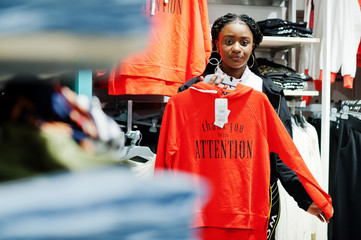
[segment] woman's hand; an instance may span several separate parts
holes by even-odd
[[[309,207],[307,211],[309,213],[316,216],[320,221],[324,222],[329,223],[329,220],[321,209],[313,202],[312,203]]]
[[[215,73],[210,79],[207,83],[208,84],[220,87],[224,89],[226,89],[228,86],[221,83],[223,81],[224,77],[224,75],[221,75],[218,79],[219,74],[217,73]],[[201,81],[204,81],[204,77],[202,76],[200,77]]]

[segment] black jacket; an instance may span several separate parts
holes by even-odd
[[[307,211],[311,203],[313,202],[301,183],[295,172],[286,166],[276,153],[271,153],[270,157],[271,163],[271,176],[270,183],[271,185],[279,179],[287,192],[294,198],[297,203],[299,207]],[[271,79],[263,76],[259,76],[263,79],[263,85],[262,90],[267,96],[270,102],[278,114],[284,125],[292,138],[292,133],[291,116],[282,90],[276,85],[275,85]],[[178,92],[186,90],[192,85],[200,81],[200,76],[192,78],[185,83],[179,87]]]

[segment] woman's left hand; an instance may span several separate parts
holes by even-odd
[[[312,203],[309,207],[307,211],[309,213],[316,216],[320,221],[324,222],[329,223],[329,220],[321,209],[313,202]]]

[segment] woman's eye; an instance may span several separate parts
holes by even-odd
[[[233,41],[229,39],[227,41],[226,39],[226,44],[229,45],[233,44]]]
[[[246,46],[250,43],[247,41],[242,41],[241,44],[242,46]]]

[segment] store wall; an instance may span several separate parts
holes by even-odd
[[[253,6],[228,4],[210,3],[213,1],[208,1],[208,10],[210,25],[211,26],[215,20],[219,17],[228,13],[246,14],[252,17],[255,21],[259,21],[264,20],[268,18],[277,18],[286,19],[286,12],[287,8],[280,6]]]

